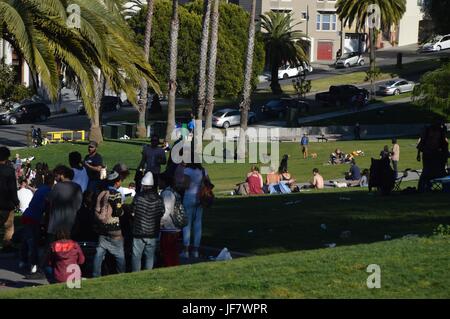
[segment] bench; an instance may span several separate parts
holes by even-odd
[[[322,141],[323,143],[323,141],[328,142],[328,138],[327,138],[323,135],[319,136],[321,137],[317,137],[317,141],[320,142]]]

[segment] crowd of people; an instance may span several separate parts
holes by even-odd
[[[19,266],[29,273],[27,278],[40,278],[44,276],[55,282],[64,282],[73,271],[71,267],[85,263],[88,258],[78,242],[96,242],[95,253],[92,259],[92,277],[101,276],[105,266],[105,257],[108,253],[115,261],[112,272],[117,273],[154,268],[156,255],[161,266],[174,266],[180,264],[180,256],[198,258],[202,234],[202,215],[204,207],[208,207],[200,193],[205,191],[205,185],[213,189],[207,173],[201,164],[177,164],[170,160],[166,161],[166,152],[159,144],[159,137],[153,136],[150,144],[143,147],[141,160],[136,171],[134,182],[125,187],[124,182],[131,173],[126,164],[118,163],[108,173],[103,158],[98,151],[98,144],[90,141],[84,161],[80,152],[71,152],[68,156],[68,165],[60,164],[51,170],[45,162],[36,164],[33,176],[24,177],[17,168],[16,161],[10,161],[11,154],[8,148],[0,146],[0,225],[5,225],[3,252],[15,251],[14,243],[20,243],[20,259]],[[14,216],[21,214],[19,228],[14,230]],[[127,197],[132,197],[131,203],[126,203]],[[180,240],[184,248],[179,247]]]

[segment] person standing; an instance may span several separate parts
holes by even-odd
[[[18,209],[20,202],[17,195],[17,182],[14,168],[8,161],[11,155],[10,150],[6,147],[0,147],[0,225],[4,225],[3,252],[9,252],[13,251],[12,242],[12,237],[14,233],[14,215],[15,209]]]
[[[102,156],[98,152],[98,145],[95,141],[91,141],[88,145],[88,155],[86,155],[84,159],[84,164],[89,178],[88,191],[96,192],[99,186],[100,182],[100,176],[101,172],[104,167],[103,164],[103,160]]]
[[[145,255],[144,269],[152,269],[154,264],[154,258],[156,246],[156,239],[159,235],[160,229],[161,217],[164,215],[165,209],[164,203],[161,197],[157,194],[152,172],[147,172],[141,182],[142,188],[142,192],[135,196],[132,204],[133,218],[134,219],[133,228],[132,272],[140,271],[142,264],[142,255]]]
[[[33,191],[29,189],[28,181],[26,178],[22,177],[20,178],[19,179],[19,190],[17,191],[17,195],[19,199],[20,205],[20,211],[23,213],[28,207],[33,197]]]
[[[185,192],[183,200],[183,204],[188,218],[188,225],[183,228],[183,238],[184,250],[181,256],[184,258],[189,258],[189,250],[191,243],[191,228],[193,228],[193,245],[192,254],[194,258],[199,258],[199,250],[202,234],[202,220],[203,208],[199,200],[199,195],[203,179],[209,179],[207,172],[200,163],[189,163],[184,171],[185,177]]]
[[[78,152],[71,152],[69,155],[69,162],[70,166],[73,170],[74,176],[72,181],[80,186],[83,194],[87,189],[89,181],[89,178],[86,170],[82,163],[82,158],[80,153]]]
[[[67,229],[71,231],[75,223],[77,213],[81,206],[83,197],[80,186],[72,181],[74,175],[72,170],[66,166],[58,165],[53,172],[57,183],[53,188],[49,194],[48,197],[50,204],[50,210],[48,228],[47,232],[49,235],[49,243],[54,240],[57,230],[61,228]]]
[[[358,123],[356,123],[354,129],[354,136],[355,140],[359,140],[361,139],[360,132],[361,131],[360,124]]]
[[[142,158],[138,168],[144,168],[145,173],[150,172],[152,173],[153,177],[156,186],[157,188],[158,182],[158,176],[161,171],[161,165],[165,165],[167,161],[165,152],[159,145],[159,137],[154,134],[151,138],[151,144],[144,146],[142,153]]]
[[[302,149],[303,157],[305,160],[308,156],[308,149],[309,139],[306,133],[305,133],[301,139],[301,142],[300,142]]]
[[[97,230],[99,237],[93,264],[93,277],[100,277],[101,275],[102,264],[107,251],[114,256],[116,261],[116,269],[118,273],[123,273],[126,269],[126,264],[124,250],[124,242],[120,222],[120,218],[123,214],[121,195],[118,191],[122,181],[118,173],[113,171],[107,176],[108,184],[107,189],[101,192],[98,196],[95,209],[95,214],[97,221]]]
[[[165,212],[161,220],[161,237],[160,242],[162,259],[165,267],[175,266],[179,265],[178,244],[178,240],[180,236],[181,229],[177,228],[174,224],[172,216],[173,217],[175,213],[175,209],[179,209],[183,207],[181,197],[173,187],[173,178],[165,172],[160,177],[159,185],[162,190],[161,194],[164,204]]]
[[[398,174],[398,164],[400,157],[400,147],[398,143],[396,138],[393,138],[392,141],[393,146],[392,149],[391,153],[391,157],[393,168],[395,174],[395,178],[397,178]]]

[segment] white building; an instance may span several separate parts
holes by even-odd
[[[22,84],[28,87],[32,84],[32,80],[30,74],[30,69],[28,65],[25,60],[21,57],[7,41],[3,39],[0,39],[0,59],[3,59],[6,65],[11,65],[17,73],[17,82]]]
[[[398,32],[397,45],[400,46],[409,45],[418,43],[419,35],[419,24],[422,19],[423,21],[424,15],[421,9],[422,0],[406,0],[406,11],[400,22],[398,26]]]

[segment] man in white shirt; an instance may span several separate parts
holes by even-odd
[[[27,209],[32,199],[34,194],[33,193],[28,187],[28,181],[24,178],[20,178],[19,182],[20,184],[19,189],[17,193],[19,201],[20,201],[20,206],[19,206],[22,213]]]

